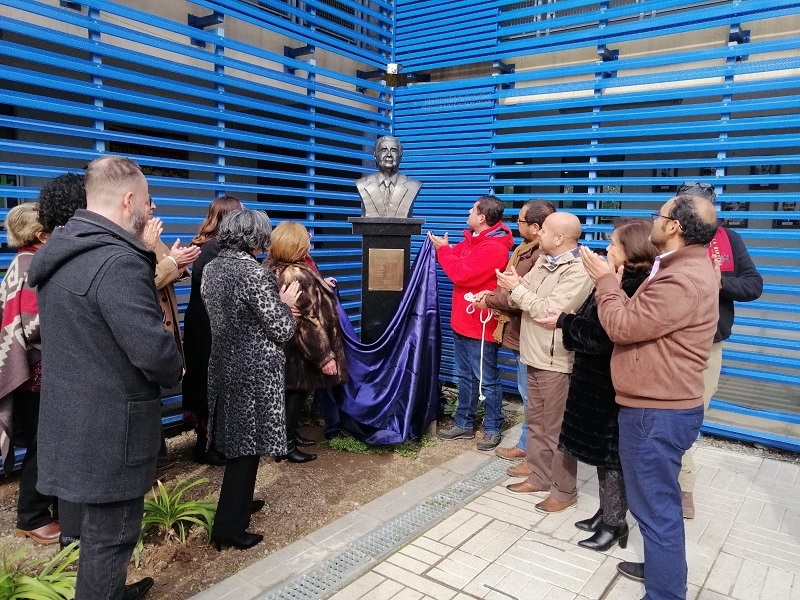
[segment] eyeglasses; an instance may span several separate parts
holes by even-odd
[[[692,191],[695,195],[699,195],[713,201],[715,200],[716,196],[713,185],[703,182],[686,181],[678,187],[677,194],[680,195],[687,194],[692,195]]]
[[[516,222],[519,225],[523,224],[527,224],[527,221],[519,219],[517,219]]]
[[[681,230],[683,229],[682,225],[678,219],[672,218],[672,217],[660,214],[660,212],[654,212],[650,214],[654,222],[661,218],[677,222],[678,225]]]
[[[713,189],[714,185],[707,183],[703,182],[685,181],[678,189],[687,189],[691,188],[698,187],[702,189]]]

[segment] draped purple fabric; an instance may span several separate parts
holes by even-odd
[[[345,340],[345,351],[351,380],[330,390],[319,390],[318,395],[327,425],[326,436],[331,437],[343,429],[369,444],[397,444],[407,440],[420,437],[436,417],[439,399],[439,372],[441,356],[441,335],[435,260],[435,251],[427,238],[412,268],[410,279],[397,312],[380,339],[371,344],[361,343],[347,315],[339,304],[339,315]]]

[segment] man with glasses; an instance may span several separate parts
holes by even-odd
[[[719,285],[719,319],[707,368],[704,372],[704,407],[706,411],[712,397],[717,391],[722,363],[722,342],[730,337],[734,318],[734,302],[746,302],[756,300],[762,295],[763,281],[754,264],[740,235],[733,230],[719,226],[708,248],[708,255],[714,265]],[[684,456],[679,481],[681,488],[683,511],[684,518],[694,518],[695,512],[693,493],[696,480],[696,470],[692,453],[688,452]],[[716,201],[716,196],[713,186],[708,183],[688,181],[679,186],[678,194],[703,198],[713,205]]]
[[[517,370],[517,385],[522,401],[522,414],[525,415],[527,410],[527,367],[520,359],[520,343],[521,311],[517,308],[511,308],[508,298],[508,291],[498,286],[494,291],[476,294],[476,306],[481,309],[493,309],[497,315],[497,326],[494,332],[495,341],[511,351],[515,358]],[[523,242],[515,248],[505,270],[514,269],[520,277],[524,277],[532,268],[540,254],[538,239],[544,220],[555,211],[553,204],[546,200],[530,200],[521,208],[516,223]],[[494,451],[501,458],[520,461],[526,457],[527,437],[527,425],[523,417],[519,440],[515,446],[498,448]],[[508,468],[508,475],[519,477],[526,477],[531,473],[526,461]]]
[[[630,299],[621,290],[613,267],[584,247],[580,250],[586,270],[596,285],[595,295],[601,324],[615,345],[611,360],[611,370],[619,411],[619,453],[625,478],[626,493],[630,509],[640,526],[644,543],[644,569],[645,597],[654,600],[685,598],[687,575],[685,539],[678,479],[681,458],[697,437],[703,418],[703,377],[717,325],[719,287],[712,262],[708,258],[705,247],[712,239],[718,227],[714,205],[698,197],[679,196],[669,200],[653,217],[651,240],[661,253],[656,259],[649,277]],[[641,563],[622,562],[616,567],[625,576],[641,569]]]

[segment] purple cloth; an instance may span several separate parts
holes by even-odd
[[[435,251],[427,238],[412,268],[410,279],[397,312],[380,339],[371,344],[361,343],[347,315],[339,304],[339,315],[344,337],[344,345],[350,376],[350,381],[331,389],[318,392],[327,426],[326,437],[331,437],[343,429],[367,444],[394,444],[420,437],[437,416],[439,397],[439,372],[441,357],[441,334],[436,273]]]

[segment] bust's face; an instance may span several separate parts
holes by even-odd
[[[398,142],[393,138],[383,138],[378,142],[374,156],[377,167],[382,172],[394,173],[398,170],[401,156]]]

